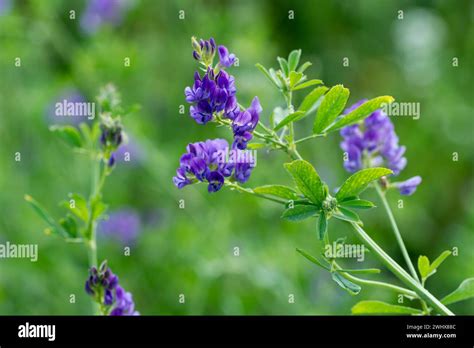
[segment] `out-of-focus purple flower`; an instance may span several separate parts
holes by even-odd
[[[225,46],[221,45],[218,48],[219,62],[222,67],[229,67],[235,63],[236,58],[235,54],[229,54],[228,50]]]
[[[394,126],[388,116],[380,109],[375,111],[365,119],[363,123],[348,126],[339,131],[344,140],[340,144],[342,150],[346,152],[347,157],[344,162],[345,169],[350,172],[355,172],[366,167],[386,166],[392,170],[394,175],[398,175],[406,166],[407,160],[404,156],[407,147],[399,145],[399,139],[395,132]],[[347,108],[344,112],[344,115],[354,110],[368,100],[364,99]],[[414,177],[419,179],[412,191],[408,189],[403,191],[413,193],[417,186],[421,181],[421,177]]]
[[[0,16],[7,14],[11,9],[11,0],[0,0]]]
[[[58,106],[61,106],[66,103],[66,104],[73,103],[71,104],[83,103],[87,102],[86,98],[75,88],[67,88],[62,90],[60,94],[52,100],[50,104],[47,106],[46,113],[47,122],[50,124],[68,124],[77,125],[83,122],[88,122],[90,121],[87,115],[69,115],[65,115],[62,113],[58,113]]]
[[[421,177],[420,176],[416,176],[401,182],[394,183],[394,186],[398,188],[400,194],[405,195],[412,195],[416,190],[418,186],[422,181]]]
[[[134,242],[137,238],[141,230],[141,220],[139,214],[133,209],[126,208],[109,213],[109,218],[100,222],[98,226],[98,230],[99,234],[116,239],[126,246]]]
[[[232,125],[234,136],[233,148],[236,148],[242,150],[246,149],[248,141],[250,141],[253,137],[252,133],[256,127],[259,121],[259,116],[262,110],[258,97],[254,97],[250,107],[246,110],[240,112],[235,118],[232,123]]]
[[[226,178],[232,176],[234,171],[234,179],[242,183],[248,180],[255,163],[253,159],[250,163],[228,160],[229,156],[229,146],[226,140],[222,139],[216,139],[203,142],[194,143],[187,145],[187,152],[181,156],[180,165],[177,170],[177,174],[173,179],[174,184],[180,189],[190,184],[198,182],[208,182],[208,192],[218,192],[222,187]],[[231,151],[237,152],[234,157],[247,159],[249,156],[243,156],[241,150],[235,149]]]
[[[131,138],[129,134],[127,134],[127,141],[125,142],[114,152],[117,162],[122,162],[128,165],[133,166],[139,164],[143,159],[144,155],[143,150],[137,142]]]
[[[80,23],[82,28],[86,33],[91,34],[97,31],[103,24],[107,23],[116,26],[122,22],[125,11],[129,8],[126,0],[89,0],[87,7],[82,15]]]
[[[119,315],[123,316],[128,315],[140,315],[136,310],[135,312],[134,304],[131,293],[125,291],[119,284],[119,279],[111,270],[108,266],[106,261],[104,261],[99,268],[93,267],[89,271],[89,277],[85,284],[85,290],[87,294],[94,297],[95,301],[100,304],[106,306],[110,315]]]

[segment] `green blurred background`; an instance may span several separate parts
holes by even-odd
[[[274,107],[285,103],[255,66],[258,61],[266,66],[276,66],[276,56],[286,56],[291,49],[302,48],[304,61],[314,62],[307,75],[323,79],[328,86],[342,83],[351,90],[350,102],[387,94],[400,101],[421,102],[421,119],[393,118],[401,143],[407,146],[408,165],[399,178],[421,175],[424,181],[413,196],[404,198],[404,209],[397,209],[398,192],[388,195],[413,260],[423,253],[432,259],[448,248],[459,247],[459,257],[450,257],[426,286],[440,298],[456,288],[463,279],[474,276],[473,121],[474,2],[470,1],[189,1],[127,1],[120,20],[91,30],[81,23],[89,1],[0,1],[0,6],[0,242],[39,244],[39,262],[22,259],[0,259],[0,314],[90,314],[90,300],[83,289],[87,274],[87,257],[84,247],[43,235],[44,224],[23,199],[25,192],[34,196],[58,217],[65,212],[56,204],[71,191],[89,194],[89,169],[87,159],[74,153],[47,130],[55,121],[49,109],[69,93],[79,93],[91,102],[101,86],[110,81],[120,89],[125,105],[141,104],[142,110],[124,121],[134,149],[131,162],[120,162],[105,187],[105,198],[112,212],[127,209],[140,219],[138,237],[130,244],[131,256],[124,256],[122,243],[110,237],[99,238],[99,258],[107,260],[125,288],[133,293],[137,308],[143,314],[349,314],[351,306],[361,299],[397,300],[393,294],[366,288],[356,297],[352,297],[330,280],[330,276],[295,253],[296,246],[316,254],[317,240],[312,222],[294,223],[280,221],[281,207],[227,190],[209,195],[203,185],[177,190],[170,181],[187,143],[209,138],[231,136],[226,129],[197,125],[187,114],[179,114],[180,105],[185,105],[183,89],[191,83],[197,65],[191,56],[190,36],[212,37],[238,55],[241,66],[230,69],[236,78],[239,101],[246,106],[258,94],[264,109],[262,119],[266,122]],[[312,162],[331,187],[339,185],[347,175],[343,168],[338,133],[324,139],[313,140],[301,146],[301,155]],[[246,186],[292,182],[281,166],[287,159],[285,154],[260,152],[257,166]],[[399,261],[403,262],[383,210],[379,208],[361,214],[368,232]],[[347,236],[349,242],[357,243],[348,226],[334,221],[331,232],[334,237]],[[474,300],[451,306],[457,314],[474,314]],[[306,135],[312,121],[309,117],[296,127],[297,134]],[[380,266],[368,254],[363,266]],[[386,270],[378,278],[397,282]],[[131,67],[124,67],[124,57],[131,57]],[[364,196],[379,203],[372,191]],[[350,67],[342,66],[344,56],[350,59]],[[15,67],[15,57],[21,57],[21,68]],[[21,162],[14,161],[14,153],[21,152]],[[76,294],[76,304],[69,303],[70,294]],[[459,59],[459,67],[452,66],[453,56]],[[288,294],[294,294],[295,303],[288,303]],[[457,163],[452,161],[453,152],[460,154]],[[76,20],[69,19],[70,10],[75,10]],[[179,295],[185,294],[186,303],[179,303]],[[234,256],[234,247],[240,247],[240,256]],[[294,11],[294,20],[288,19],[288,11]],[[184,198],[185,210],[177,205]],[[178,19],[182,9],[186,19]],[[295,97],[300,102],[303,92]]]

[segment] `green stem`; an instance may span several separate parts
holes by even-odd
[[[352,222],[351,224],[358,236],[374,254],[387,268],[409,288],[418,294],[418,297],[430,304],[435,310],[444,315],[455,315],[451,311],[436,298],[417,281],[414,279],[397,263],[356,223]]]
[[[296,144],[298,144],[311,139],[319,137],[324,137],[327,135],[324,133],[322,134],[315,134],[299,139],[294,142]]]
[[[413,278],[419,282],[419,279],[417,273],[411,260],[407,250],[395,219],[391,209],[386,198],[385,194],[382,190],[379,184],[376,183],[375,186],[377,192],[382,202],[389,219],[391,226],[406,263],[407,263],[408,267]]]

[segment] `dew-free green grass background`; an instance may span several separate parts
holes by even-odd
[[[82,289],[87,275],[87,256],[83,246],[68,244],[43,234],[44,224],[23,199],[25,192],[33,195],[59,217],[63,212],[56,204],[72,191],[88,194],[90,172],[86,159],[76,155],[49,132],[46,110],[65,88],[78,88],[91,102],[102,84],[113,81],[122,93],[125,105],[140,103],[143,110],[124,121],[129,133],[142,149],[143,161],[137,165],[119,164],[105,188],[105,198],[112,210],[131,206],[144,216],[155,215],[155,224],[145,224],[129,258],[123,255],[122,245],[102,238],[99,243],[99,259],[107,258],[125,288],[133,293],[137,308],[143,314],[349,314],[351,306],[362,299],[397,300],[393,294],[366,288],[353,298],[331,280],[329,274],[317,268],[295,252],[296,246],[314,253],[318,245],[313,221],[296,224],[280,221],[281,207],[226,190],[210,195],[202,185],[177,191],[170,180],[187,143],[214,137],[232,138],[226,129],[198,125],[187,115],[178,114],[180,105],[185,104],[183,90],[190,83],[197,64],[191,57],[190,36],[213,37],[240,57],[240,67],[229,69],[236,78],[239,101],[246,106],[256,94],[265,108],[261,118],[266,122],[273,108],[285,102],[255,67],[256,62],[275,67],[277,55],[286,56],[291,49],[302,48],[302,59],[314,62],[308,73],[310,77],[323,79],[328,86],[342,83],[351,90],[350,101],[390,94],[400,101],[421,103],[421,119],[393,118],[401,143],[407,146],[408,165],[399,178],[421,175],[424,181],[414,196],[404,198],[404,208],[394,211],[414,262],[421,253],[433,259],[446,249],[458,247],[459,257],[450,257],[426,286],[440,298],[458,286],[462,279],[474,276],[473,121],[474,2],[468,1],[387,1],[369,0],[347,1],[135,1],[119,27],[104,27],[92,36],[81,34],[78,21],[87,1],[14,1],[12,10],[0,18],[0,243],[39,243],[39,261],[0,259],[0,314],[90,314],[90,301]],[[332,188],[338,186],[347,175],[343,168],[338,133],[301,145],[300,153],[312,163]],[[291,184],[290,178],[282,168],[285,154],[261,152],[248,187],[271,183]],[[382,208],[361,213],[368,232],[399,261],[403,261]],[[347,236],[349,241],[357,242],[348,227],[336,221],[330,225],[332,237]],[[457,314],[474,314],[474,299],[451,306]],[[313,120],[309,117],[296,126],[297,133],[306,136]],[[394,208],[400,196],[393,191],[388,197]],[[363,266],[380,266],[369,254]],[[393,276],[384,270],[379,279],[396,282]],[[123,57],[131,57],[131,67],[123,68]],[[68,20],[70,9],[76,10],[77,20]],[[22,68],[14,67],[14,58],[21,57]],[[13,160],[17,150],[23,155],[20,163]],[[178,302],[179,293],[187,296],[185,305]],[[350,67],[341,66],[344,56],[350,59]],[[76,294],[76,304],[69,304],[69,294]],[[288,294],[295,294],[295,304],[288,304]],[[379,203],[371,191],[363,196]],[[185,10],[185,20],[178,20],[178,11]],[[240,247],[240,257],[233,256],[233,247]],[[288,10],[295,12],[295,20],[288,20]],[[453,56],[459,59],[459,67],[452,67]],[[185,199],[185,209],[179,209],[178,200]],[[453,151],[459,154],[459,161],[452,162]],[[303,98],[300,92],[295,98],[297,103]],[[401,9],[405,19],[397,19]]]

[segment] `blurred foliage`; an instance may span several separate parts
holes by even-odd
[[[317,247],[316,228],[311,222],[296,224],[280,221],[281,207],[226,190],[210,195],[202,185],[178,191],[170,181],[188,142],[231,135],[219,127],[198,125],[178,109],[185,104],[183,90],[191,83],[196,64],[191,55],[190,36],[213,37],[239,56],[240,66],[229,71],[235,75],[241,104],[248,105],[252,97],[258,94],[264,109],[263,118],[266,122],[274,107],[285,103],[254,65],[258,62],[271,67],[277,55],[286,56],[291,49],[302,48],[302,59],[314,62],[307,72],[310,78],[320,78],[328,85],[342,83],[351,90],[350,102],[385,94],[392,95],[399,101],[421,102],[421,119],[393,118],[401,143],[407,146],[408,165],[400,179],[421,175],[424,180],[415,195],[404,199],[404,208],[394,210],[413,261],[421,254],[431,258],[452,247],[459,248],[459,257],[450,257],[426,286],[440,297],[455,289],[463,279],[474,275],[473,120],[474,3],[470,1],[387,1],[367,0],[345,1],[173,1],[131,0],[122,22],[115,26],[105,25],[90,35],[81,31],[79,21],[88,1],[16,1],[0,17],[0,188],[0,243],[39,243],[39,260],[35,263],[25,259],[0,259],[0,314],[89,314],[91,305],[83,289],[87,274],[87,256],[84,248],[43,234],[43,223],[23,200],[25,192],[34,195],[59,217],[60,207],[53,206],[71,191],[89,193],[88,159],[74,154],[47,130],[53,121],[47,112],[67,89],[75,89],[92,102],[100,86],[112,81],[121,91],[125,105],[141,104],[141,110],[123,121],[130,137],[141,155],[119,164],[105,187],[105,200],[114,211],[128,206],[138,211],[143,221],[139,238],[132,246],[130,256],[124,256],[122,244],[105,238],[99,240],[99,259],[106,258],[124,287],[133,293],[137,308],[143,314],[349,314],[351,306],[361,299],[396,300],[391,293],[365,288],[358,297],[351,297],[333,283],[328,275],[296,253],[297,246],[313,253]],[[301,146],[301,155],[312,162],[332,188],[340,184],[346,176],[337,133],[327,138],[313,140]],[[291,183],[281,164],[288,159],[283,154],[261,152],[248,186],[275,183]],[[361,213],[368,231],[401,263],[402,259],[382,208]],[[356,242],[347,226],[334,222],[331,236],[348,236],[348,241]],[[452,306],[455,313],[474,314],[474,300]],[[302,137],[313,121],[309,118],[296,128]],[[363,266],[378,266],[369,254]],[[394,191],[388,197],[394,207],[399,196]],[[187,296],[185,305],[178,302],[179,293]],[[342,67],[343,57],[349,57],[350,67]],[[69,20],[70,9],[76,10],[76,20]],[[295,304],[288,303],[288,294],[295,294]],[[124,67],[124,57],[130,57],[131,67]],[[21,69],[14,65],[16,56],[21,58]],[[21,162],[14,161],[14,153],[21,152]],[[452,67],[453,57],[459,58],[459,67]],[[452,162],[453,151],[459,153],[459,161]],[[76,294],[76,304],[69,303],[70,294]],[[396,282],[387,271],[380,276]],[[185,20],[178,19],[180,10],[185,10]],[[178,208],[180,199],[185,199],[185,209]],[[288,11],[294,11],[295,20],[288,19]],[[373,192],[364,196],[378,202]],[[234,247],[240,247],[240,256],[234,256]],[[397,19],[401,9],[405,18]]]

